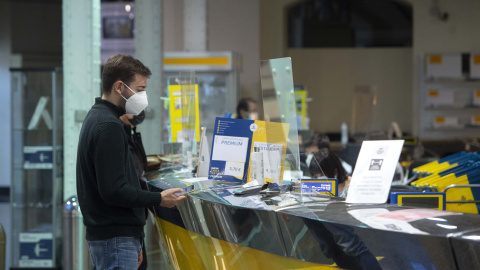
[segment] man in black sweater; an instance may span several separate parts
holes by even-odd
[[[170,189],[159,193],[142,190],[138,178],[129,148],[127,135],[119,118],[124,114],[138,114],[149,104],[146,96],[147,78],[151,75],[151,71],[138,60],[126,55],[115,55],[110,57],[104,67],[102,75],[102,98],[96,98],[95,103],[87,114],[80,133],[77,156],[77,192],[84,223],[87,229],[86,236],[95,269],[136,269],[142,260],[141,243],[144,236],[144,227],[146,220],[145,207],[154,206],[173,207],[186,197],[176,195],[182,189]]]

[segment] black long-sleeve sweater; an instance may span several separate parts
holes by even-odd
[[[80,134],[77,153],[77,193],[81,211],[83,216],[83,221],[87,228],[86,240],[100,240],[118,237],[131,237],[144,238],[144,233],[143,229],[146,219],[144,208],[151,206],[159,206],[161,201],[161,193],[142,191],[128,145],[128,139],[119,117],[125,113],[123,109],[101,98],[96,98],[95,103],[88,113],[83,123]]]

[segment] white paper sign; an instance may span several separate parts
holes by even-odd
[[[387,140],[385,141],[364,141],[361,148],[352,177],[346,200],[347,203],[385,203],[388,197],[391,184],[403,145],[404,140]]]
[[[248,143],[249,138],[247,137],[221,136],[217,135],[215,139],[212,157],[212,160],[231,161],[241,162],[245,162],[246,158]]]
[[[279,179],[280,175],[281,167],[282,164],[280,164],[282,155],[283,148],[283,144],[277,144],[261,142],[254,142],[254,147],[258,147],[263,154],[264,166],[264,178]]]

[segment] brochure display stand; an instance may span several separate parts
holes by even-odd
[[[284,169],[283,164],[287,149],[287,142],[288,124],[267,122],[256,120],[235,119],[227,118],[217,118],[215,126],[210,165],[209,174],[210,179],[245,182],[251,182],[251,154],[256,147],[263,155],[263,173],[265,182],[273,182],[278,183],[280,179],[283,179],[283,173]],[[271,136],[267,137],[270,132]]]
[[[301,176],[299,157],[297,114],[297,109],[294,90],[291,62],[290,58],[280,58],[260,62],[263,102],[265,121],[244,120],[225,118],[217,118],[215,124],[209,175],[210,179],[244,182],[250,182],[252,169],[250,165],[251,153],[256,149],[263,154],[263,174],[264,182],[281,183],[285,180],[299,180]]]

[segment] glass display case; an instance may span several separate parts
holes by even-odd
[[[166,111],[163,121],[167,123],[168,137],[168,143],[163,143],[163,154],[168,154],[182,159],[182,166],[189,172],[193,171],[194,159],[197,155],[197,142],[200,138],[199,117],[199,103],[198,88],[194,71],[188,72],[180,72],[179,76],[167,77],[168,106],[165,106]]]
[[[239,74],[241,70],[241,57],[238,53],[232,52],[166,52],[164,56],[164,74],[167,83],[163,95],[168,105],[169,95],[169,86],[178,83],[174,81],[180,78],[182,73],[195,71],[194,80],[198,88],[198,103],[199,121],[200,127],[207,127],[207,138],[211,139],[213,135],[214,122],[216,117],[225,117],[226,113],[235,113],[239,94]],[[172,137],[171,129],[169,107],[165,106],[163,122],[162,140],[167,145],[166,148],[171,149],[178,141]]]
[[[32,268],[59,269],[61,258],[60,250],[62,232],[61,228],[63,173],[62,147],[63,143],[63,75],[61,69],[11,69],[12,101],[12,167],[11,188],[11,240],[9,248],[11,249],[11,269]]]

